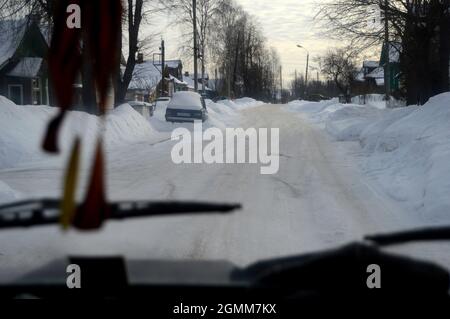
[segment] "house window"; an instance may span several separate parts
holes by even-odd
[[[16,104],[21,105],[23,104],[23,86],[18,84],[16,85],[8,85],[8,98]]]
[[[40,105],[42,101],[41,96],[41,85],[39,77],[34,79],[32,79],[32,104],[35,105]]]

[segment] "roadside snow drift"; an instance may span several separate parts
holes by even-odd
[[[4,97],[0,96],[0,168],[12,167],[22,163],[51,158],[42,152],[40,147],[47,123],[57,112],[56,108],[45,106],[18,106]],[[154,136],[155,132],[144,118],[131,108],[128,104],[124,104],[110,112],[106,118],[106,130],[105,139],[107,147],[111,147],[127,143],[145,140]],[[67,154],[75,136],[79,134],[83,139],[83,147],[89,149],[91,148],[99,131],[99,117],[82,112],[73,111],[68,113],[61,132],[60,144],[63,154]]]
[[[16,105],[5,97],[0,96],[0,169],[15,167],[20,164],[46,160],[54,158],[42,152],[40,148],[45,129],[49,121],[57,112],[57,108],[46,106],[22,106]],[[155,116],[147,120],[138,113],[129,104],[124,104],[109,112],[106,117],[105,124],[105,140],[107,149],[133,143],[145,142],[154,143],[170,138],[172,130],[182,125],[167,123],[165,119],[165,108],[160,108],[155,111]],[[76,136],[81,136],[83,140],[83,154],[89,154],[92,150],[100,129],[99,117],[82,112],[71,111],[65,119],[59,140],[62,151],[62,159],[66,156]],[[208,101],[207,105],[209,112],[209,119],[204,127],[213,127],[224,128],[236,122],[238,114],[237,110],[262,104],[252,99],[245,98],[234,101],[222,101],[218,103]],[[193,124],[184,124],[189,128]]]
[[[375,106],[371,105],[341,104],[334,102],[326,101],[315,103],[300,101],[295,101],[287,106],[288,110],[299,113],[324,128],[338,141],[358,141],[364,152],[360,164],[367,176],[376,181],[392,198],[404,203],[408,209],[416,213],[418,218],[433,224],[445,221],[450,221],[450,93],[446,93],[434,97],[427,103],[421,107],[413,106],[394,109],[382,109],[379,103]]]

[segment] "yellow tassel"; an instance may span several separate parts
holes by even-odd
[[[60,210],[61,208],[60,222],[63,229],[66,231],[71,224],[75,214],[76,210],[76,193],[77,183],[79,172],[80,150],[80,140],[81,139],[77,138],[74,143],[68,165],[64,182],[64,192],[62,200]]]

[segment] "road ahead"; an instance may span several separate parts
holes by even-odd
[[[115,199],[186,199],[239,202],[243,204],[244,209],[229,216],[205,216],[144,219],[108,223],[101,232],[85,235],[74,231],[64,234],[58,229],[50,227],[23,231],[17,230],[0,233],[0,279],[5,279],[6,274],[17,274],[42,264],[56,257],[71,254],[122,254],[132,258],[197,259],[226,259],[239,264],[246,264],[262,258],[299,253],[334,246],[358,238],[367,233],[410,227],[414,224],[408,221],[407,216],[398,206],[368,183],[360,174],[355,161],[342,150],[343,144],[331,142],[324,132],[312,126],[308,122],[276,105],[268,105],[242,111],[241,127],[280,127],[280,169],[276,175],[260,175],[259,165],[249,164],[209,165],[192,164],[174,165],[169,155],[174,142],[163,142],[158,144],[140,143],[109,153],[109,197]],[[0,171],[0,179],[19,191],[36,195],[58,195],[61,172],[59,168],[43,170],[35,168],[30,170]],[[39,187],[39,182],[43,177],[55,180],[54,188],[36,191]]]

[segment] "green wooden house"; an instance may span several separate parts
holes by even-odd
[[[384,83],[389,83],[389,86],[391,93],[400,89],[400,80],[401,74],[400,67],[400,63],[401,43],[395,42],[390,42],[389,45],[383,44],[380,60],[380,67],[386,68],[387,63],[389,68],[389,79],[386,78],[386,74],[384,74]],[[389,62],[387,61],[389,56]]]
[[[0,94],[20,105],[31,105],[52,104],[52,98],[51,87],[49,86],[48,69],[46,59],[49,46],[47,41],[38,25],[29,19],[21,20],[6,20],[0,21]]]

